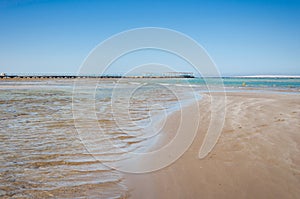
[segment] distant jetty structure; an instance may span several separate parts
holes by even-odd
[[[1,73],[0,75],[0,79],[9,79],[13,78],[28,79],[63,79],[92,78],[195,78],[194,74],[190,72],[167,72],[165,73],[146,73],[139,75],[113,75],[109,74],[105,75],[72,75],[68,74],[64,75],[59,75],[39,74],[29,74],[21,75],[9,74]]]
[[[158,73],[160,74],[154,73],[147,73],[141,76],[143,78],[195,78],[194,74],[191,72],[167,72],[163,73]]]

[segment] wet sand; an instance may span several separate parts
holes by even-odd
[[[296,94],[291,95],[283,94],[251,93],[227,93],[226,109],[226,117],[223,130],[217,144],[211,153],[203,159],[198,158],[199,149],[203,141],[204,136],[207,130],[210,118],[210,96],[206,94],[199,104],[201,112],[201,125],[195,140],[189,149],[173,164],[161,170],[146,174],[133,174],[127,175],[128,182],[131,191],[130,198],[299,198],[300,192],[300,95]],[[165,128],[165,134],[159,145],[169,142],[174,136],[174,132],[177,128],[180,113],[176,112],[168,118]]]
[[[227,93],[227,106],[226,121],[221,136],[212,152],[202,160],[197,157],[210,121],[211,114],[210,97],[207,93],[199,102],[200,116],[200,126],[196,138],[191,146],[181,158],[171,165],[159,171],[146,174],[134,175],[124,175],[120,172],[106,167],[92,157],[84,147],[77,136],[72,113],[72,80],[55,81],[25,82],[17,81],[1,85],[1,123],[0,136],[1,140],[0,173],[0,198],[72,198],[76,197],[89,198],[299,198],[300,192],[300,93],[288,94],[283,92],[273,93],[256,92],[252,89],[247,92]],[[180,124],[180,112],[176,112],[167,118],[167,122],[163,130],[164,134],[159,137],[156,147],[163,146],[173,138]],[[195,114],[194,105],[185,108],[188,118]],[[124,136],[119,137],[126,143],[132,144],[132,140],[126,140]],[[107,82],[103,80],[102,86],[111,85],[111,80]],[[101,115],[107,120],[111,116]],[[100,121],[107,126],[111,123]],[[138,100],[137,106],[144,101]],[[220,94],[214,93],[217,97],[221,98]],[[151,92],[149,96],[157,96]],[[105,102],[110,98],[102,98]],[[79,102],[85,102],[83,97]],[[142,117],[145,111],[141,111]]]

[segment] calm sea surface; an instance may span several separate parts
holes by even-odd
[[[117,142],[119,147],[131,151],[147,151],[150,145],[155,143],[155,136],[145,138],[145,134],[155,131],[155,123],[174,111],[191,102],[191,98],[197,100],[201,98],[201,92],[207,91],[204,79],[125,79],[121,81],[117,79],[84,79],[78,80],[81,87],[74,98],[74,80],[69,79],[63,80],[32,80],[0,80],[0,110],[1,114],[0,123],[0,197],[41,198],[53,197],[64,198],[84,198],[88,196],[93,198],[125,198],[130,195],[122,173],[106,166],[105,162],[114,161],[116,157],[121,157],[114,150],[98,143],[101,158],[96,160],[82,142],[82,136],[87,136],[95,129],[101,128],[109,138]],[[246,90],[267,90],[271,92],[286,92],[299,94],[300,88],[300,79],[250,78],[224,78],[224,84],[227,90],[233,91]],[[87,122],[85,135],[79,134],[75,127],[73,114],[74,104],[77,110],[83,109],[95,113],[99,126],[90,126]],[[214,78],[207,81],[217,90],[223,90],[218,87],[219,83]],[[90,107],[88,102],[93,95],[94,100],[94,106]],[[88,117],[82,114],[82,118]]]

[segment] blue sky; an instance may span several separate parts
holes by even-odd
[[[160,27],[173,29],[188,35],[194,39],[204,47],[215,62],[223,75],[258,74],[281,74],[300,75],[300,1],[292,0],[264,0],[258,1],[254,0],[234,1],[230,0],[194,1],[159,0],[147,1],[124,1],[118,0],[88,1],[70,0],[66,1],[28,0],[0,0],[0,71],[11,73],[76,73],[87,55],[97,44],[111,36],[125,30],[142,27]]]

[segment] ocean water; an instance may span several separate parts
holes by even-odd
[[[223,78],[224,86],[233,88],[240,87],[244,87],[262,89],[277,89],[296,90],[300,88],[300,78],[258,78],[260,77],[254,78],[234,78],[226,77],[228,78]],[[243,86],[243,83],[245,83],[245,86]]]
[[[192,102],[201,98],[201,92],[208,92],[204,79],[80,79],[77,83],[70,79],[54,80],[48,79],[4,80],[0,81],[0,140],[0,197],[39,198],[43,197],[70,198],[83,198],[87,197],[102,198],[126,198],[130,195],[130,191],[126,185],[123,173],[109,167],[105,163],[125,157],[126,153],[131,151],[144,152],[149,150],[149,146],[155,144],[158,130],[156,124],[173,112]],[[300,79],[279,78],[224,78],[223,80],[226,90],[262,90],[294,93],[299,94],[300,88]],[[122,154],[109,146],[102,140],[91,137],[100,130],[120,148],[124,149]],[[85,144],[85,140],[96,142],[98,154],[97,158],[90,154],[90,150]],[[216,91],[222,90],[220,82],[212,78],[206,81],[212,85],[210,88]],[[86,120],[90,115],[96,118],[97,125],[92,125]],[[74,118],[74,108],[78,114]],[[79,134],[78,129],[84,129]],[[77,88],[81,89],[74,89],[74,84]]]

